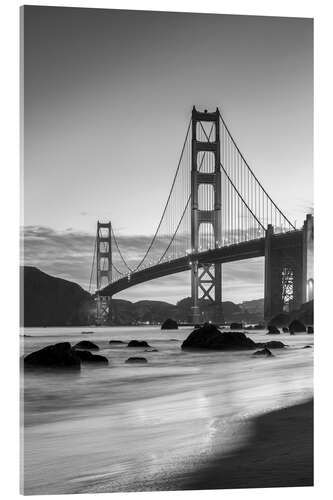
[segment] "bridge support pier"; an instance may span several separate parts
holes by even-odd
[[[112,297],[110,296],[103,296],[97,295],[96,300],[96,324],[99,325],[110,324],[112,321]]]
[[[303,227],[303,269],[302,292],[302,303],[313,300],[314,296],[313,284],[314,282],[313,277],[313,261],[314,239],[314,222],[312,214],[307,214]]]
[[[313,219],[312,215],[308,215],[303,227],[302,231],[274,235],[273,227],[269,225],[266,232],[265,243],[265,282],[264,315],[265,321],[269,322],[276,315],[284,312],[287,313],[300,308],[303,303],[311,299],[311,285],[313,282],[311,270],[313,241]]]
[[[199,285],[198,287],[199,277],[198,259],[193,259],[191,262],[191,295],[193,304],[192,307],[192,316],[193,324],[200,324],[201,320],[200,310],[198,300],[198,293]]]

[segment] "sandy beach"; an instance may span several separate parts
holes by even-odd
[[[80,372],[70,376],[66,374],[26,373],[24,379],[24,471],[22,489],[25,494],[48,494],[175,490],[288,486],[305,486],[313,483],[312,440],[313,348],[304,349],[304,345],[313,344],[313,336],[280,334],[279,338],[287,347],[275,350],[272,358],[256,358],[251,352],[187,352],[180,349],[181,342],[188,336],[191,328],[183,328],[169,335],[162,335],[159,327],[99,329],[94,335],[100,354],[108,358],[110,365],[94,368],[85,365]],[[84,338],[78,328],[56,329],[32,329],[25,332],[29,336],[22,338],[22,350],[27,353],[58,341],[69,341],[73,344]],[[133,338],[146,341],[158,351],[145,351],[141,348],[129,350],[126,343]],[[144,355],[149,362],[135,367],[125,362],[129,355]],[[264,341],[267,337],[265,331],[255,331],[250,336],[256,341]],[[124,344],[109,344],[110,338],[123,340]]]
[[[227,455],[217,456],[206,461],[189,473],[176,477],[174,486],[176,490],[251,488],[313,486],[313,399],[307,402],[262,415],[253,420],[253,435],[249,442],[243,447]]]

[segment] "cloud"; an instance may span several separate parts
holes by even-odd
[[[72,228],[60,231],[44,226],[25,226],[21,231],[22,251],[21,260],[24,265],[35,266],[49,274],[73,281],[81,285],[84,289],[89,289],[94,251],[95,239],[95,234],[77,231]],[[223,291],[223,300],[231,300],[235,302],[263,297],[263,259],[251,259],[246,261],[234,262],[223,265],[222,281]],[[182,298],[190,295],[190,273],[186,271],[175,275],[161,278],[142,284],[119,293],[117,297],[132,300],[152,299],[169,301],[174,303]],[[151,236],[135,235],[117,237],[118,244],[125,259],[131,266],[135,266],[144,255],[151,241]],[[167,237],[157,239],[151,251],[153,258],[161,255],[169,241]],[[126,269],[115,251],[113,255],[115,264],[125,273]],[[92,281],[92,290],[95,289],[95,275],[93,272]]]

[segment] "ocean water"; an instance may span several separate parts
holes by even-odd
[[[213,453],[226,453],[242,445],[251,435],[251,418],[266,412],[306,400],[313,395],[313,349],[302,349],[306,345],[313,345],[313,336],[308,334],[268,336],[262,331],[249,331],[248,335],[256,341],[280,340],[289,345],[286,349],[273,350],[274,358],[255,358],[251,351],[225,352],[190,352],[180,350],[181,343],[193,329],[188,327],[172,331],[161,331],[159,327],[94,327],[84,329],[94,331],[91,335],[82,334],[83,328],[27,328],[22,331],[21,344],[22,355],[56,342],[68,341],[73,344],[81,340],[91,340],[99,345],[101,354],[108,358],[110,365],[101,367],[83,366],[80,373],[22,373],[22,489],[25,494],[49,494],[173,489],[172,480],[175,472],[192,470]],[[109,345],[110,339],[126,341],[133,339],[145,340],[159,352],[145,352],[145,348],[128,348],[125,344]],[[149,363],[142,365],[125,364],[125,359],[133,355],[145,356]]]

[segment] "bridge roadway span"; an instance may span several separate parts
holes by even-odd
[[[223,263],[265,256],[265,238],[260,238],[219,248],[213,249],[195,254],[189,255],[166,262],[155,265],[145,269],[134,272],[129,276],[120,279],[110,284],[101,290],[99,294],[102,296],[112,296],[128,288],[154,279],[181,272],[191,269],[191,262],[197,257],[199,266],[204,264]],[[293,231],[288,233],[274,235],[272,243],[280,247],[295,245],[295,236],[300,244],[301,231]]]

